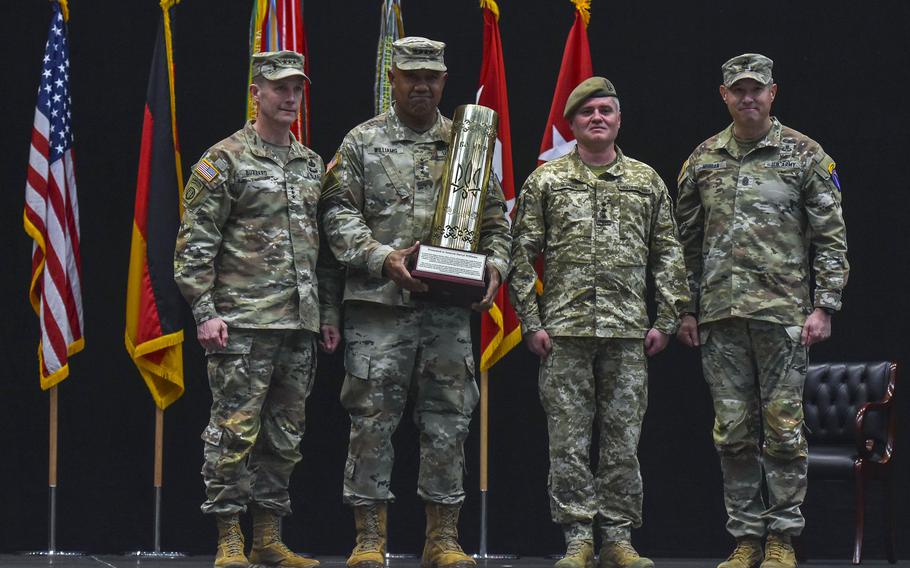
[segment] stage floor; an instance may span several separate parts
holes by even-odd
[[[198,556],[178,558],[158,559],[111,555],[60,556],[50,557],[10,555],[0,555],[0,568],[36,568],[40,566],[53,566],[57,568],[125,568],[129,567],[160,568],[211,568],[213,560],[212,556]],[[554,560],[540,557],[528,557],[511,560],[478,560],[478,568],[552,568]],[[722,559],[688,559],[654,558],[656,568],[714,568]],[[830,568],[851,566],[849,559],[813,559],[799,565],[815,568]],[[419,568],[419,559],[393,559],[386,564],[390,568]],[[320,557],[321,567],[343,568],[345,559],[340,557]],[[864,560],[862,566],[886,567],[890,566],[886,560]],[[910,561],[903,560],[892,566],[902,568],[910,568]]]

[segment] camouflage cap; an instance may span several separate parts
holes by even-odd
[[[760,54],[751,53],[747,53],[731,58],[722,65],[723,80],[726,87],[732,86],[736,81],[746,78],[750,78],[755,80],[764,85],[769,85],[772,81],[772,73],[773,61],[767,57]]]
[[[410,36],[395,41],[392,45],[392,63],[398,68],[404,70],[426,69],[445,72],[447,68],[444,62],[444,55],[445,43],[415,36]]]
[[[268,80],[278,80],[292,76],[302,76],[305,80],[310,81],[309,77],[304,73],[304,58],[302,54],[292,51],[278,51],[276,52],[261,52],[252,55],[252,63],[253,77],[262,76]]]
[[[564,110],[564,117],[568,120],[578,109],[585,101],[593,97],[618,97],[614,86],[607,78],[596,76],[587,79],[578,85],[570,94],[566,102]]]

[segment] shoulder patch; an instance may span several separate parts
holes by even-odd
[[[326,167],[325,172],[328,173],[337,165],[341,162],[341,155],[340,151],[336,152],[332,159]]]
[[[190,208],[196,204],[207,191],[205,186],[196,175],[192,175],[186,185],[184,189],[183,199],[184,203],[184,208]]]
[[[194,166],[193,171],[207,182],[210,182],[222,172],[207,158],[203,158]]]
[[[683,164],[678,175],[677,180],[677,185],[681,185],[686,176],[688,172],[689,161],[690,160],[686,159]]]
[[[836,164],[834,161],[830,161],[830,162],[827,166],[827,170],[830,176],[832,181],[839,192],[841,191],[841,187],[836,169]]]

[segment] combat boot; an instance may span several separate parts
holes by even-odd
[[[377,503],[371,505],[353,507],[355,520],[356,534],[356,545],[345,564],[350,568],[384,568],[385,562],[387,508],[386,503]]]
[[[244,552],[244,537],[240,526],[238,514],[229,514],[227,515],[216,515],[216,522],[219,534],[216,554],[214,562],[214,568],[249,568],[249,561]]]
[[[594,552],[592,540],[576,539],[568,543],[566,552],[563,558],[559,560],[554,564],[554,568],[593,568],[594,564]]]
[[[598,568],[650,568],[655,565],[650,559],[640,556],[628,541],[617,541],[615,542],[608,542],[601,548]]]
[[[796,568],[797,564],[795,553],[788,536],[773,533],[768,536],[765,549],[764,559],[759,568]]]
[[[753,537],[743,537],[737,539],[737,543],[735,549],[727,559],[719,564],[716,568],[754,568],[762,561],[763,557],[761,542],[759,538]]]
[[[458,536],[457,527],[460,505],[447,505],[427,502],[425,508],[427,521],[426,530],[426,539],[421,561],[421,568],[473,568],[477,563],[464,552],[457,540]]]
[[[253,510],[253,541],[251,553],[249,558],[251,563],[284,568],[312,568],[319,565],[319,561],[298,555],[289,549],[283,542],[280,535],[280,517],[271,511],[256,506]]]

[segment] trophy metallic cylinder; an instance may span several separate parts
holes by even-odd
[[[431,245],[467,251],[476,251],[479,243],[480,222],[482,217],[487,185],[491,174],[492,162],[498,129],[498,114],[492,109],[479,105],[470,104],[459,106],[455,111],[448,153],[442,181],[442,192],[438,200],[433,225]]]

